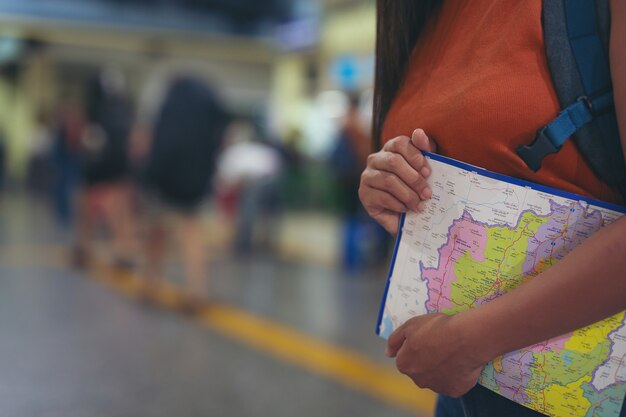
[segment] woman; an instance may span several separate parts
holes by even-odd
[[[566,143],[558,154],[547,157],[540,172],[533,173],[515,153],[517,146],[531,143],[537,129],[556,117],[559,107],[545,56],[541,23],[541,2],[520,2],[513,0],[445,0],[441,1],[378,0],[379,13],[374,135],[383,145],[381,150],[371,155],[362,176],[359,194],[366,211],[392,233],[397,233],[399,212],[420,210],[432,193],[426,182],[431,170],[420,151],[432,151],[504,174],[612,202],[621,202],[620,194],[596,177],[573,143]],[[468,416],[513,416],[540,415],[476,385],[483,366],[497,356],[573,331],[626,309],[626,282],[623,272],[626,268],[626,217],[597,233],[555,266],[513,291],[478,308],[451,316],[432,314],[411,319],[393,333],[388,341],[387,354],[396,358],[397,367],[419,386],[461,399]],[[623,149],[626,149],[626,1],[610,0],[612,23],[610,57],[616,110]]]

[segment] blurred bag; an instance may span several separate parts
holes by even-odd
[[[618,189],[626,200],[626,171],[616,118],[609,61],[610,15],[608,0],[544,0],[542,14],[547,60],[560,104],[563,109],[556,118],[539,130],[533,144],[520,146],[517,152],[531,170],[536,171],[541,168],[541,162],[547,154],[558,152],[565,141],[571,137],[594,172],[608,184]]]

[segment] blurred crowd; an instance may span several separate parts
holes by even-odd
[[[337,201],[333,212],[341,218],[341,253],[338,257],[343,268],[354,272],[365,264],[386,259],[389,240],[385,233],[365,215],[358,199],[359,178],[370,150],[369,133],[362,115],[361,96],[355,93],[342,95],[346,106],[337,122],[333,144],[321,162],[301,151],[299,131],[280,139],[274,136],[254,117],[232,113],[222,101],[218,91],[203,78],[182,74],[147,82],[139,98],[132,98],[128,92],[124,73],[113,67],[95,72],[82,89],[83,94],[63,96],[56,108],[39,114],[28,165],[27,185],[32,194],[51,202],[58,221],[72,231],[71,255],[73,266],[89,269],[95,262],[106,262],[118,268],[140,271],[142,294],[147,301],[153,298],[166,274],[166,261],[173,251],[181,263],[184,277],[180,284],[187,309],[194,310],[210,300],[207,239],[215,230],[207,229],[204,218],[208,210],[227,235],[225,243],[236,256],[246,256],[264,252],[274,255],[283,215],[307,198],[306,182],[297,180],[307,165],[322,163]],[[4,142],[0,137],[0,188],[3,180]]]

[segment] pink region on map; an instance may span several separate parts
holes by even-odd
[[[488,238],[486,229],[483,225],[476,223],[469,213],[464,212],[462,217],[454,221],[448,232],[449,240],[439,250],[439,265],[435,268],[422,268],[423,277],[428,283],[428,298],[426,305],[427,311],[437,311],[452,308],[451,299],[451,285],[456,279],[454,272],[455,264],[465,253],[469,252],[473,259],[479,262],[486,260],[484,252]]]
[[[545,342],[536,344],[526,349],[534,353],[543,354],[554,351],[558,352],[564,349],[566,342],[570,339],[571,335],[570,333],[559,337],[551,339]]]

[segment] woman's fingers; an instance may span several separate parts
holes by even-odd
[[[408,211],[408,207],[393,195],[385,191],[373,188],[362,182],[359,191],[359,195],[364,207],[370,216],[385,228],[391,234],[396,234],[399,227],[399,214]]]
[[[363,183],[376,190],[384,192],[392,196],[403,204],[407,208],[413,211],[420,211],[422,199],[416,190],[407,185],[406,180],[402,180],[400,175],[394,174],[388,171],[377,169],[366,169],[362,175]],[[405,174],[407,177],[409,174]]]
[[[412,139],[406,136],[400,136],[388,141],[382,149],[386,151],[401,155],[415,171],[420,172],[424,167],[428,167],[428,162],[421,151],[429,149],[419,149],[412,143]]]
[[[422,201],[429,198],[433,195],[428,186],[426,178],[421,172],[427,167],[425,157],[407,141],[407,145],[412,148],[412,151],[406,152],[411,155],[406,156],[400,153],[384,150],[378,153],[371,155],[368,161],[368,166],[376,170],[392,174],[399,179],[415,193]],[[389,148],[394,149],[403,146],[399,144]]]
[[[364,206],[372,217],[380,214],[385,211],[391,211],[399,214],[408,211],[409,207],[406,205],[394,195],[386,191],[377,189],[367,185],[362,185],[359,190],[359,196]]]
[[[435,141],[429,138],[426,134],[423,129],[415,129],[411,137],[411,143],[417,148],[422,151],[433,152],[437,152],[437,146]]]
[[[428,185],[427,180],[431,172],[428,162],[422,151],[432,151],[436,149],[434,142],[429,139],[421,129],[417,129],[410,138],[406,136],[399,136],[387,142],[382,150],[369,156],[367,160],[367,166],[361,177],[359,196],[368,213],[388,230],[392,233],[396,233],[399,223],[398,214],[408,211],[421,211],[423,207],[423,201],[432,197],[432,191]]]

